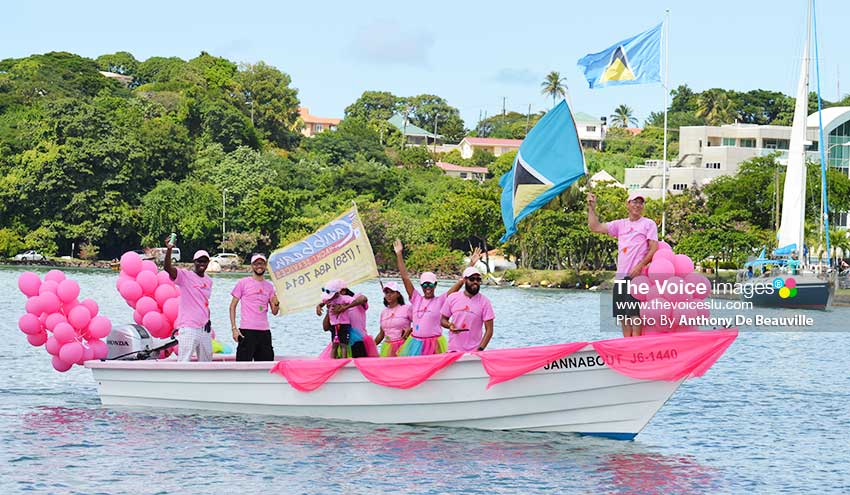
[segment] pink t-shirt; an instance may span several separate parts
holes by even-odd
[[[430,299],[426,299],[418,290],[414,289],[410,302],[412,325],[413,330],[412,336],[422,338],[428,338],[442,335],[442,328],[440,324],[440,312],[445,302],[448,295],[447,293],[434,297]]]
[[[411,327],[411,305],[399,305],[393,308],[387,307],[382,311],[380,318],[380,326],[386,337],[389,341],[396,341],[401,339],[404,331]]]
[[[461,352],[468,351],[475,351],[480,344],[483,333],[483,322],[494,319],[494,312],[490,301],[480,293],[469,298],[463,290],[448,296],[441,310],[441,315],[449,318],[456,328],[468,328],[468,331],[455,333],[449,332],[448,350]]]
[[[259,281],[251,277],[247,277],[238,281],[231,293],[232,296],[240,300],[240,317],[239,328],[255,330],[269,330],[268,312],[270,300],[275,293],[274,285],[268,280]]]
[[[213,282],[211,278],[205,274],[202,278],[193,271],[177,268],[177,276],[175,283],[180,290],[178,317],[175,322],[175,328],[203,328],[210,319],[209,301]]]
[[[337,294],[333,299],[327,301],[329,316],[329,321],[331,325],[346,324],[351,324],[351,316],[353,312],[353,307],[341,313],[336,314],[330,309],[333,304],[348,304],[355,299],[353,297],[340,294]]]
[[[608,234],[618,239],[617,278],[623,278],[627,276],[632,268],[638,264],[646,255],[649,249],[648,240],[658,241],[657,226],[652,219],[642,217],[634,222],[627,218],[615,220],[607,223]]]
[[[368,333],[366,329],[366,310],[368,310],[368,303],[356,306],[348,310],[350,322],[351,326],[364,332],[364,333]],[[354,300],[362,296],[364,294],[358,293],[351,299]]]

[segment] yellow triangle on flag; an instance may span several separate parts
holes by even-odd
[[[636,78],[634,73],[629,66],[625,53],[622,47],[618,47],[614,52],[611,58],[611,61],[603,73],[600,79],[602,83],[610,81],[620,81],[635,80]]]
[[[523,184],[519,185],[515,188],[515,192],[513,200],[513,213],[515,217],[532,201],[552,187],[551,183],[547,184]]]

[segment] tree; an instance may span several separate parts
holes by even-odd
[[[451,106],[442,98],[435,95],[423,94],[404,99],[405,104],[410,112],[411,122],[415,125],[426,130],[433,132],[435,121],[437,125],[437,133],[443,136],[447,143],[457,143],[465,136],[464,124],[457,108]]]
[[[403,100],[389,92],[373,91],[365,91],[358,100],[345,108],[345,118],[351,117],[362,119],[367,122],[377,120],[387,120],[400,111]]]
[[[320,157],[328,164],[337,166],[353,160],[359,155],[374,162],[389,164],[389,159],[380,143],[380,135],[368,125],[363,118],[347,117],[340,124],[336,132],[323,132],[304,142],[304,148]]]
[[[101,55],[95,60],[100,70],[116,73],[124,75],[133,76],[139,67],[139,63],[131,53],[123,51],[107,55]]]
[[[255,64],[243,64],[236,77],[243,99],[243,111],[252,118],[251,122],[259,132],[260,136],[285,149],[294,149],[301,137],[300,129],[303,125],[299,115],[297,90],[290,87],[291,81],[290,76],[261,61]]]
[[[200,183],[195,181],[185,181],[178,184],[166,180],[160,182],[154,189],[144,196],[141,203],[142,208],[141,225],[143,230],[142,243],[153,246],[160,245],[165,235],[170,232],[176,232],[182,248],[189,252],[199,249],[209,249],[221,235],[221,194],[213,185]]]
[[[624,104],[620,104],[611,116],[611,126],[623,128],[630,127],[636,127],[638,123],[637,119],[633,116],[633,110],[628,106]]]
[[[734,113],[732,103],[729,99],[725,91],[721,89],[715,88],[706,91],[700,94],[697,99],[698,105],[696,116],[704,118],[707,124],[714,126],[730,123],[734,118]]]
[[[541,93],[551,97],[553,101],[553,106],[554,106],[558,97],[565,97],[568,90],[566,77],[561,77],[559,72],[551,71],[545,78],[544,82],[541,83]]]

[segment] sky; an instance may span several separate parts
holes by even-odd
[[[597,52],[661,22],[669,8],[669,88],[687,83],[695,92],[714,87],[738,90],[767,89],[794,94],[805,32],[806,0],[750,1],[715,0],[709,2],[644,0],[592,2],[550,1],[382,1],[226,2],[214,0],[204,2],[147,0],[133,3],[109,1],[7,2],[0,20],[0,60],[53,51],[66,51],[90,57],[127,50],[140,60],[153,56],[177,56],[188,60],[203,51],[238,62],[264,61],[289,74],[302,102],[315,116],[343,117],[344,109],[367,90],[389,91],[399,96],[437,94],[459,109],[467,127],[474,128],[480,116],[506,111],[538,111],[550,108],[553,100],[541,94],[540,86],[546,74],[556,70],[566,77],[573,109],[597,116],[609,116],[620,103],[630,106],[641,123],[651,112],[663,110],[665,93],[661,83],[590,90],[576,63],[585,54]],[[850,25],[850,10],[842,0],[819,0],[817,4],[822,94],[828,101],[850,92],[850,50],[846,50],[846,33]]]

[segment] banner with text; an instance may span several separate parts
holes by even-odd
[[[351,286],[363,281],[378,277],[377,268],[372,249],[356,207],[350,210],[301,241],[289,245],[272,253],[269,258],[269,269],[281,306],[280,314],[292,313],[307,308],[312,308],[321,301],[321,288],[331,279],[343,279]]]

